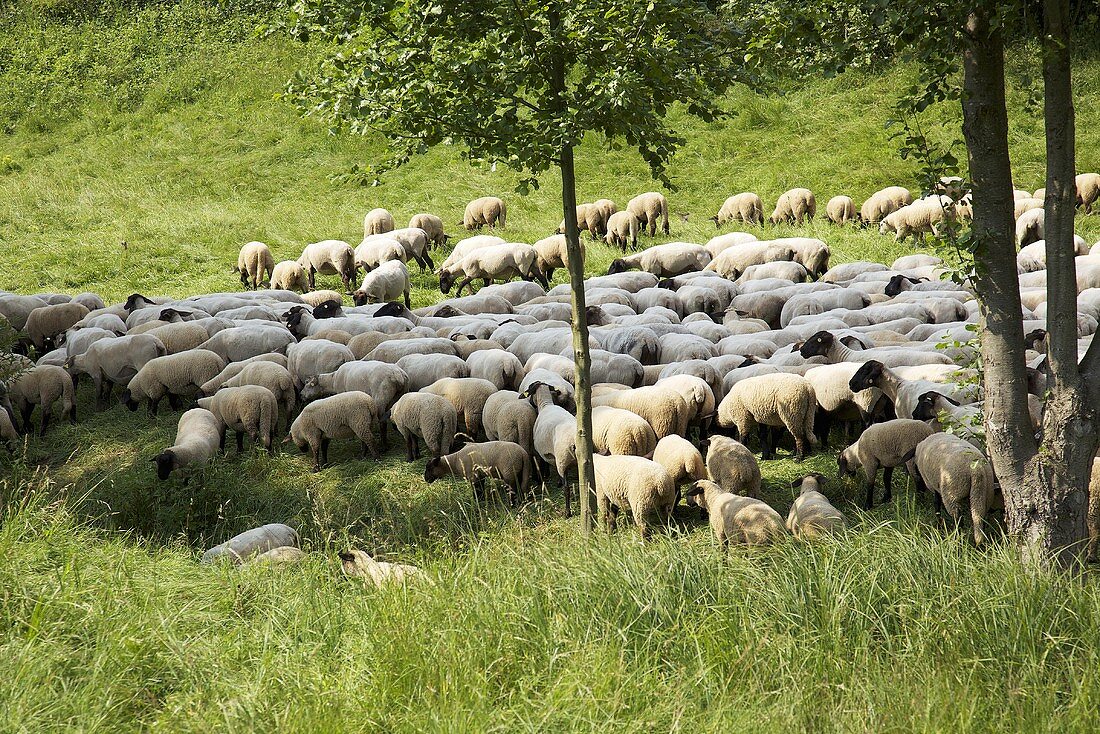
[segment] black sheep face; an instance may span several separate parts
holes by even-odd
[[[356,291],[352,296],[354,305],[358,307],[361,306],[368,305],[369,301],[369,297],[361,291]]]
[[[623,259],[615,259],[610,265],[608,272],[609,275],[621,273],[627,271],[627,265]]]
[[[129,389],[125,389],[120,397],[120,403],[128,408],[131,412],[135,412],[139,408],[139,403],[133,397]]]
[[[333,318],[339,316],[341,312],[341,305],[338,301],[330,299],[323,302],[314,308],[312,314],[315,319],[322,319]]]
[[[377,317],[400,317],[404,312],[404,308],[401,304],[394,302],[387,302],[376,311],[374,315]]]
[[[156,465],[157,477],[161,480],[167,480],[172,472],[178,467],[178,460],[175,455],[171,450],[167,450],[151,459]]]
[[[849,389],[854,392],[858,392],[876,386],[876,382],[882,376],[883,364],[873,360],[865,363],[858,369],[849,382]]]
[[[132,293],[127,299],[124,305],[124,310],[129,312],[142,307],[149,302],[149,299],[139,293]]]
[[[429,484],[433,483],[437,479],[443,476],[442,467],[442,463],[439,458],[433,458],[426,464],[424,474],[424,481]]]
[[[799,353],[803,358],[807,358],[826,355],[834,343],[834,339],[833,335],[826,331],[822,331],[815,334],[805,341],[799,349]]]
[[[441,293],[448,294],[454,282],[454,277],[446,271],[440,273],[439,280],[439,286]]]

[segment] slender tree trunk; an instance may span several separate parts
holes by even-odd
[[[574,381],[577,423],[576,454],[578,477],[578,498],[583,533],[588,536],[594,527],[596,516],[596,502],[593,454],[589,337],[584,286],[584,254],[581,248],[576,212],[576,191],[573,147],[567,143],[562,146],[559,162],[562,182],[562,199],[571,293],[575,375]],[[565,71],[564,60],[558,53],[552,59],[551,79],[560,114],[564,114]],[[560,31],[560,17],[555,7],[549,13],[550,32],[556,36]]]

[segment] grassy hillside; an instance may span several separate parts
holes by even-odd
[[[935,526],[927,497],[904,491],[869,514],[855,509],[853,488],[835,482],[829,492],[856,529],[841,540],[717,558],[706,526],[683,510],[671,536],[642,547],[629,532],[580,544],[556,494],[513,513],[493,503],[478,505],[458,482],[423,483],[421,462],[408,466],[394,450],[377,466],[336,441],[330,467],[314,474],[301,454],[248,452],[217,461],[189,484],[157,483],[148,459],[171,441],[179,414],[94,410],[85,385],[76,426],[64,425],[0,458],[0,650],[11,672],[0,681],[0,730],[87,729],[368,731],[505,730],[1092,730],[1099,704],[1097,586],[1027,577],[1002,547],[983,554]],[[560,218],[559,190],[551,176],[529,197],[512,194],[515,173],[468,166],[454,149],[437,149],[370,188],[339,181],[342,174],[386,155],[378,140],[329,135],[321,121],[300,119],[276,94],[312,50],[251,33],[258,18],[234,6],[186,2],[126,13],[125,19],[64,24],[32,14],[0,20],[0,127],[0,288],[23,292],[95,290],[114,300],[136,291],[181,296],[240,287],[230,269],[242,242],[260,238],[287,259],[312,240],[334,237],[357,243],[365,211],[385,205],[401,220],[425,210],[457,223],[466,200],[491,192],[509,199],[509,238],[532,241],[553,229]],[[769,202],[791,185],[811,186],[822,204],[837,192],[860,198],[888,183],[916,186],[913,163],[899,159],[884,124],[909,71],[897,70],[806,85],[783,96],[730,95],[731,118],[711,124],[677,120],[690,142],[671,167],[679,189],[671,194],[674,239],[704,241],[716,232],[709,218],[728,194],[752,188]],[[297,526],[313,558],[286,574],[199,567],[201,549],[265,521]],[[579,197],[625,199],[655,187],[637,156],[589,140],[578,154]],[[338,578],[332,552],[351,545],[425,566],[435,581],[418,589],[377,593]],[[889,259],[911,250],[869,231],[839,230],[820,221],[802,229],[768,228],[765,234],[809,233],[829,241],[836,260]],[[1084,61],[1077,72],[1080,169],[1100,169],[1100,63]],[[1043,185],[1041,124],[1014,88],[1012,144],[1018,186],[1033,189]],[[799,466],[785,459],[765,464],[765,498],[784,513],[792,498],[789,480],[812,468],[832,475],[836,455],[822,454]],[[592,244],[588,270],[604,271],[614,253]],[[418,275],[417,304],[440,298],[431,278]],[[955,111],[935,110],[925,122],[942,141],[957,135],[934,127]],[[1100,216],[1077,226],[1090,241],[1100,238]],[[1031,62],[1023,51],[1012,62],[1021,74]]]

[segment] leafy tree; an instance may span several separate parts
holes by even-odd
[[[597,133],[610,146],[625,144],[636,148],[656,177],[668,186],[667,161],[684,141],[665,121],[671,106],[681,102],[687,111],[708,121],[721,113],[715,101],[738,76],[727,61],[744,58],[743,41],[732,24],[721,23],[706,3],[695,0],[505,0],[382,0],[368,4],[343,0],[300,0],[293,10],[292,29],[299,38],[321,37],[329,49],[318,67],[295,77],[288,91],[309,113],[324,116],[357,133],[379,132],[391,142],[395,155],[373,171],[379,175],[440,143],[460,143],[468,159],[503,164],[525,172],[520,192],[538,184],[539,177],[554,167],[560,171],[572,293],[578,427],[577,446],[580,486],[589,488],[580,504],[586,532],[591,527],[594,514],[588,338],[583,285],[583,255],[579,243],[575,212],[574,150],[587,134]]]

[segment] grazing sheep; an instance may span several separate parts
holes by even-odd
[[[915,241],[922,242],[926,232],[931,232],[933,236],[939,237],[945,226],[956,219],[955,202],[945,195],[938,195],[926,199],[922,199],[901,208],[881,219],[879,230],[882,235],[895,232],[895,242],[899,242],[912,235]]]
[[[467,230],[480,229],[484,226],[506,228],[507,207],[504,201],[496,197],[487,196],[473,200],[467,204],[462,220],[459,224]]]
[[[761,472],[756,458],[746,446],[738,441],[724,436],[710,436],[706,459],[707,475],[724,490],[735,494],[755,497],[759,495],[761,484]]]
[[[536,462],[544,490],[551,468],[557,471],[564,497],[566,518],[571,516],[571,499],[567,475],[570,468],[576,465],[576,448],[575,444],[577,429],[576,418],[557,402],[563,399],[563,394],[557,387],[533,380],[521,394],[528,399],[537,411],[533,435]],[[538,467],[539,460],[543,466]]]
[[[429,251],[429,245],[432,241],[424,229],[413,227],[395,229],[383,235],[394,240],[401,244],[405,251],[405,260],[414,260],[420,267],[421,272],[435,267]]]
[[[842,533],[847,528],[847,523],[843,514],[832,505],[820,489],[825,477],[818,473],[812,473],[800,479],[793,480],[791,488],[800,488],[800,493],[791,506],[786,525],[796,539],[809,540],[825,535]]]
[[[490,441],[482,443],[468,444],[456,452],[429,460],[425,467],[424,480],[429,484],[445,476],[458,476],[466,480],[475,490],[475,497],[485,497],[485,480],[494,479],[502,482],[508,487],[511,507],[515,507],[518,499],[523,497],[529,488],[532,464],[527,452],[521,445],[508,441]]]
[[[716,540],[723,551],[728,551],[729,544],[760,545],[770,545],[785,536],[786,532],[781,516],[772,508],[761,500],[729,493],[713,481],[703,480],[695,483],[685,496],[688,506],[698,507],[707,513],[709,523]]]
[[[1035,209],[1039,209],[1044,207],[1045,203],[1042,199],[1027,198],[1025,199],[1019,199],[1015,201],[1014,210],[1014,217],[1017,221],[1025,212]]]
[[[641,417],[629,411],[606,406],[595,406],[592,412],[593,429],[592,434],[593,445],[597,453],[608,455],[622,455],[647,456],[653,452],[658,442],[651,426]]]
[[[391,420],[406,443],[406,459],[411,462],[419,458],[420,454],[418,439],[423,440],[429,452],[436,457],[449,453],[457,429],[457,412],[452,404],[441,396],[429,393],[416,392],[403,395],[393,405],[390,412]]]
[[[848,222],[856,219],[856,215],[855,204],[851,197],[845,196],[833,196],[827,203],[826,212],[828,220],[834,224],[843,225]]]
[[[873,387],[878,388],[893,403],[895,414],[898,418],[912,418],[920,396],[930,391],[935,391],[959,401],[972,402],[974,398],[968,394],[968,390],[952,383],[938,383],[923,379],[905,379],[898,372],[887,367],[877,360],[871,360],[866,362],[858,369],[849,382],[850,389],[855,392]]]
[[[231,388],[252,385],[264,387],[270,391],[276,398],[277,403],[287,417],[287,428],[289,428],[290,416],[297,404],[297,396],[292,376],[286,368],[279,363],[267,360],[256,360],[245,364],[242,369],[224,382],[222,386]],[[209,392],[204,391],[207,383],[200,390],[200,395],[209,396],[217,390]],[[234,365],[228,365],[227,370]]]
[[[85,306],[74,303],[65,303],[35,308],[28,316],[24,327],[30,340],[38,354],[42,355],[58,347],[58,337],[86,316],[90,312]]]
[[[651,532],[649,521],[655,517],[659,523],[667,525],[677,498],[675,484],[663,466],[651,460],[635,456],[609,456],[595,455],[593,459],[598,510],[603,513],[608,532],[615,532],[616,520],[620,510],[629,510],[642,538],[649,539]]]
[[[534,455],[533,442],[533,430],[537,413],[534,407],[516,391],[508,390],[500,390],[492,395],[485,403],[482,416],[483,427],[488,440],[510,441],[523,447],[530,455]]]
[[[640,269],[662,278],[669,278],[683,273],[701,270],[711,262],[711,255],[704,247],[696,244],[683,242],[674,242],[648,248],[635,254],[614,260],[609,267],[608,274],[612,275],[635,269]]]
[[[816,213],[816,198],[811,190],[804,188],[794,188],[783,193],[779,198],[776,206],[769,220],[774,226],[782,222],[801,226],[807,219],[812,221]]]
[[[1016,220],[1016,241],[1020,248],[1044,239],[1045,210],[1041,208],[1027,210]]]
[[[1087,519],[1089,533],[1088,560],[1093,561],[1097,560],[1097,552],[1100,545],[1100,456],[1093,459],[1089,485],[1089,499]]]
[[[759,426],[766,428],[786,428],[795,439],[795,460],[800,461],[808,455],[810,448],[818,443],[814,431],[814,420],[817,404],[812,384],[806,378],[796,374],[780,373],[759,375],[742,380],[733,385],[717,409],[719,426],[735,428],[741,440],[746,441],[752,428]],[[761,429],[762,449],[765,460],[775,456],[776,438],[773,431]]]
[[[199,399],[198,406],[212,412],[223,424],[223,444],[224,442],[224,428],[233,429],[236,435],[237,453],[243,452],[243,437],[247,433],[254,445],[258,442],[270,453],[274,452],[272,441],[279,415],[277,397],[265,387],[254,385],[245,385],[237,387],[224,387],[213,396]]]
[[[12,420],[12,416],[5,407],[0,406],[0,438],[10,450],[14,450],[15,445],[19,440],[19,434]]]
[[[50,305],[46,300],[37,296],[28,296],[13,294],[0,294],[0,318],[8,323],[12,329],[18,332],[24,330],[28,318],[35,309]]]
[[[620,247],[624,252],[629,244],[630,249],[636,249],[638,234],[641,225],[637,216],[629,211],[621,211],[611,215],[607,221],[605,240],[608,245]]]
[[[346,576],[368,580],[378,589],[382,589],[389,585],[402,586],[411,581],[423,577],[421,570],[416,566],[375,561],[372,557],[362,551],[354,549],[339,554],[343,572]]]
[[[37,365],[18,374],[6,387],[0,382],[0,399],[10,401],[14,410],[19,413],[23,431],[29,434],[32,429],[31,418],[35,405],[41,406],[41,417],[39,435],[44,435],[50,421],[54,403],[61,400],[61,417],[67,416],[70,423],[76,423],[76,409],[75,390],[71,377],[61,366],[43,364]]]
[[[607,216],[604,209],[592,203],[583,203],[576,206],[576,215],[578,232],[588,231],[592,239],[597,239],[605,235],[607,231]],[[564,234],[566,230],[564,218],[557,230],[557,234]]]
[[[901,208],[913,203],[912,195],[907,189],[897,186],[891,186],[878,191],[871,195],[863,204],[860,211],[860,219],[865,226],[879,224],[887,216]]]
[[[503,238],[492,235],[477,235],[459,241],[454,247],[451,252],[443,262],[440,268],[445,268],[458,262],[464,257],[475,250],[507,243]]]
[[[85,353],[71,358],[65,363],[75,376],[81,373],[89,375],[93,382],[96,398],[96,408],[100,409],[110,397],[115,384],[126,385],[150,360],[167,355],[166,349],[158,338],[145,334],[138,334],[97,341],[89,347]]]
[[[435,215],[427,213],[418,213],[411,218],[409,224],[409,228],[418,228],[424,231],[427,237],[428,241],[437,246],[441,246],[445,244],[450,237],[444,233],[444,225],[442,219]]]
[[[246,288],[250,286],[254,290],[258,289],[266,274],[269,281],[274,277],[275,262],[272,253],[266,244],[256,241],[252,241],[243,246],[239,254],[236,266],[233,270],[234,273],[239,273],[241,282]],[[269,285],[275,286],[269,282]]]
[[[404,371],[408,376],[408,391],[418,391],[423,389],[443,378],[465,378],[471,376],[469,365],[459,357],[450,355],[434,355],[429,359],[424,359],[421,355],[413,354],[397,359],[396,366]]]
[[[756,235],[744,232],[733,232],[711,238],[704,247],[711,253],[712,258],[717,258],[719,254],[725,250],[745,244],[758,241]]]
[[[185,321],[165,324],[140,332],[158,338],[165,347],[168,354],[176,354],[200,347],[210,338],[210,333],[204,324],[194,321]]]
[[[466,358],[470,377],[484,379],[492,383],[499,389],[516,389],[525,375],[524,366],[515,355],[502,349],[487,349],[474,352]]]
[[[374,401],[366,392],[351,391],[318,400],[306,405],[291,425],[290,434],[286,440],[294,442],[302,452],[310,451],[314,471],[319,470],[322,463],[327,464],[329,443],[333,439],[357,438],[362,443],[364,459],[369,455],[376,460],[380,458],[374,443],[373,431],[378,415]]]
[[[552,278],[555,270],[559,268],[568,268],[569,261],[566,238],[561,234],[555,234],[538,241],[533,246],[536,252],[536,266],[547,282]],[[584,244],[580,243],[582,255],[584,252]]]
[[[213,352],[201,348],[178,354],[161,356],[147,362],[129,382],[119,401],[132,411],[136,411],[142,398],[147,400],[149,413],[156,416],[160,400],[167,395],[172,409],[180,409],[179,397],[192,389],[196,390],[221,372],[226,367],[226,361]]]
[[[483,280],[487,287],[494,280],[501,279],[506,280],[514,277],[540,280],[545,287],[549,284],[537,266],[538,254],[534,247],[521,243],[506,243],[501,245],[477,249],[455,264],[443,267],[439,273],[440,289],[443,293],[449,293],[451,286],[457,283],[456,297],[475,280]]]
[[[441,396],[453,405],[469,437],[476,437],[480,430],[484,406],[489,397],[499,389],[494,384],[484,379],[470,377],[468,378],[442,378],[421,391]]]
[[[218,452],[224,436],[224,426],[219,418],[210,411],[202,408],[194,408],[185,412],[178,421],[176,437],[173,445],[151,459],[156,465],[157,475],[160,480],[167,480],[172,472],[205,463],[212,459]]]
[[[299,261],[289,260],[277,263],[271,271],[269,285],[271,289],[280,289],[304,292],[310,290],[310,283],[306,268]]]
[[[655,236],[659,218],[662,221],[662,230],[665,235],[669,235],[669,222],[668,203],[666,198],[658,192],[647,192],[634,197],[628,202],[626,210],[634,215],[638,220],[642,233],[648,227],[650,231],[650,236]]]
[[[212,395],[227,382],[241,372],[249,365],[261,361],[274,363],[286,369],[287,360],[285,355],[272,353],[260,355],[240,362],[228,363],[224,370],[201,386],[199,392],[199,396],[208,396]]]
[[[394,302],[403,297],[406,308],[411,308],[410,293],[411,285],[407,268],[404,262],[400,260],[392,260],[381,264],[378,268],[365,273],[361,284],[352,296],[356,306],[375,303]]]
[[[295,341],[294,335],[277,324],[254,324],[225,329],[216,333],[200,345],[199,351],[213,352],[228,362],[242,361],[258,355],[272,353],[285,353]]]
[[[325,240],[308,245],[303,251],[297,261],[307,272],[309,290],[315,289],[315,276],[318,272],[324,275],[337,274],[342,280],[345,292],[351,292],[356,284],[356,273],[355,252],[347,242],[336,240]]]
[[[727,222],[741,222],[758,225],[763,224],[763,203],[760,197],[752,192],[743,192],[729,197],[725,201],[716,216],[710,218],[715,224],[716,228]]]
[[[677,488],[681,485],[708,478],[707,468],[700,452],[693,444],[681,436],[671,435],[665,437],[658,441],[652,455],[652,460],[663,466]]]
[[[300,390],[307,380],[318,375],[335,371],[342,365],[353,361],[355,357],[350,348],[345,345],[323,340],[308,340],[292,344],[287,349],[287,367],[294,381],[295,388]]]
[[[280,523],[272,523],[248,530],[233,537],[227,541],[206,551],[200,562],[204,564],[208,564],[224,559],[235,565],[241,565],[247,560],[277,549],[289,547],[298,548],[300,541],[298,533],[288,526]]]
[[[1075,176],[1076,196],[1076,206],[1083,207],[1087,216],[1092,213],[1092,206],[1100,197],[1100,174],[1096,173],[1085,173]]]
[[[964,502],[968,501],[975,543],[980,546],[989,541],[982,527],[985,517],[994,501],[994,476],[988,461],[982,452],[960,437],[945,433],[935,433],[921,441],[914,451],[903,458],[907,461],[915,456],[917,472],[927,486],[934,493],[937,515],[945,508],[957,527],[964,511]]]
[[[335,371],[318,374],[308,379],[302,386],[301,393],[303,401],[309,401],[325,396],[354,391],[362,391],[371,396],[379,413],[382,449],[388,449],[387,423],[392,406],[409,389],[410,377],[400,366],[374,361],[351,361],[340,365]]]
[[[597,397],[592,398],[593,407],[602,405],[624,409],[642,417],[652,426],[658,440],[668,435],[674,434],[685,435],[692,410],[682,396],[674,389],[657,385],[617,391]]]
[[[368,237],[374,235],[387,233],[395,229],[396,225],[393,215],[387,210],[383,208],[375,208],[368,212],[364,218],[364,237]]]
[[[879,467],[883,467],[885,491],[883,502],[888,502],[892,497],[892,478],[893,468],[905,464],[908,471],[921,488],[913,459],[904,459],[914,452],[918,444],[934,432],[928,424],[920,420],[906,419],[896,419],[869,426],[856,441],[838,455],[838,475],[842,478],[854,475],[861,468],[865,476],[864,485],[866,494],[864,509],[872,509],[874,502],[874,487]]]
[[[405,248],[402,243],[387,235],[375,235],[364,239],[354,250],[356,266],[367,273],[384,263],[395,260],[406,261],[407,255]]]

